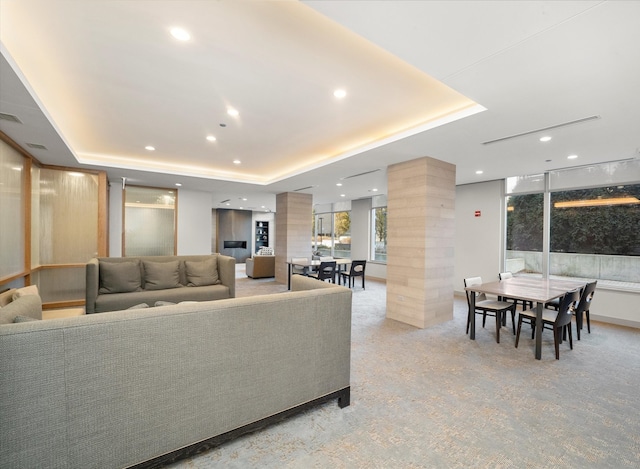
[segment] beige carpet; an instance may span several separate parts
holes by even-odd
[[[351,405],[341,410],[334,401],[170,467],[179,468],[607,468],[640,468],[640,330],[596,323],[570,351],[567,343],[561,344],[560,361],[555,361],[551,331],[544,331],[542,361],[533,359],[534,342],[524,335],[516,350],[510,324],[501,331],[502,344],[496,344],[493,327],[478,328],[476,342],[465,336],[466,304],[463,299],[456,299],[454,320],[423,331],[385,318],[385,284],[368,280],[366,292],[356,287],[353,298]],[[285,290],[287,286],[276,284],[272,279],[252,280],[238,274],[238,296]]]

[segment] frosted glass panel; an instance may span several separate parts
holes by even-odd
[[[25,196],[23,180],[24,164],[24,157],[0,140],[0,218],[3,222],[0,222],[0,278],[7,277],[24,272],[24,200]]]
[[[42,168],[40,172],[40,179],[38,188],[39,196],[38,218],[39,222],[39,265],[55,264],[84,263],[97,255],[98,237],[98,177],[90,174]]]
[[[125,219],[124,256],[173,255],[175,251],[175,208],[176,190],[135,187],[131,186],[125,189]]]
[[[32,281],[38,285],[40,296],[44,302],[59,302],[85,299],[85,266],[70,268],[49,268],[38,271],[37,276],[32,276]]]

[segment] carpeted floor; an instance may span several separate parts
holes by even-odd
[[[351,405],[343,410],[333,401],[261,431],[236,440],[194,458],[174,464],[174,468],[614,468],[640,468],[640,331],[596,322],[571,351],[567,342],[561,345],[560,360],[555,361],[552,332],[544,331],[542,361],[533,359],[534,342],[524,333],[516,350],[510,324],[501,331],[501,344],[496,344],[494,327],[479,328],[474,342],[465,335],[467,307],[463,298],[456,298],[454,320],[422,330],[385,318],[385,284],[367,279],[367,291],[355,288],[353,298]],[[249,280],[239,272],[237,296],[283,291],[287,288],[269,279]]]

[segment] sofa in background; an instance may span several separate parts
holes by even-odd
[[[10,324],[16,322],[25,322],[31,320],[42,320],[42,303],[36,285],[22,288],[8,290],[4,292],[0,293],[0,324]],[[0,380],[3,375],[0,371]]]
[[[235,298],[235,258],[218,254],[211,255],[120,257],[102,257],[92,259],[86,266],[86,314],[120,310],[142,304],[152,306],[159,301],[178,303],[184,301],[202,301]]]
[[[246,260],[246,275],[251,278],[257,279],[258,278],[266,278],[275,276],[275,255],[256,255]]]
[[[327,400],[336,399],[341,408],[350,404],[351,289],[296,275],[292,280],[293,291],[268,295],[156,307],[21,323],[0,325],[0,423],[0,468],[89,468],[156,467],[209,448]]]

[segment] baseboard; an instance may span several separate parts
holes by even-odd
[[[633,328],[640,328],[640,322],[636,321],[610,317],[597,315],[593,314],[590,314],[590,320],[595,321],[622,326]],[[586,325],[586,319],[585,322]]]
[[[271,416],[246,425],[233,430],[179,449],[129,467],[129,469],[143,469],[160,468],[182,459],[188,458],[209,450],[229,441],[279,422],[310,408],[329,401],[333,399],[338,399],[338,405],[342,408],[350,405],[350,386],[286,410]]]

